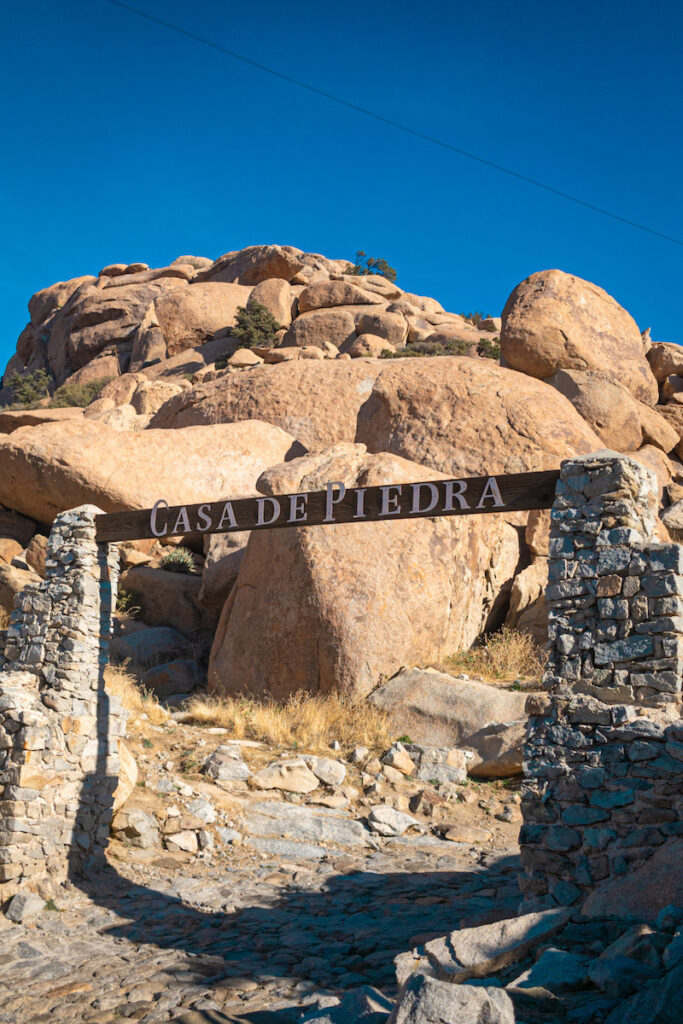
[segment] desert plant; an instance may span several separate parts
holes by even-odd
[[[49,405],[54,408],[75,407],[84,407],[90,404],[107,384],[113,379],[110,375],[81,383],[72,381],[67,381],[56,389]]]
[[[49,396],[49,388],[52,382],[50,374],[43,369],[22,373],[16,373],[5,383],[12,393],[13,401],[25,408],[32,408]]]
[[[490,339],[482,338],[477,345],[477,351],[480,356],[496,360],[499,360],[500,356],[500,346],[498,338]]]
[[[139,604],[139,598],[137,594],[124,588],[119,588],[117,593],[116,604],[116,612],[129,617],[134,618],[140,614],[141,608]]]
[[[157,697],[140,686],[135,677],[127,670],[126,666],[118,666],[110,664],[105,668],[105,688],[107,693],[118,697],[128,714],[128,728],[135,727],[135,731],[143,730],[149,725],[160,725],[169,720],[170,714],[159,702]]]
[[[520,677],[525,678],[540,679],[545,661],[544,654],[530,635],[505,626],[498,631],[486,636],[475,646],[468,650],[459,652],[445,660],[441,667],[447,672],[465,672],[484,677],[504,681],[518,681]]]
[[[397,273],[395,269],[389,265],[385,259],[368,257],[363,250],[356,251],[356,261],[349,271],[350,274],[362,276],[379,275],[384,277],[393,283],[396,281]]]
[[[236,315],[236,325],[231,330],[231,335],[239,340],[244,347],[252,348],[256,347],[271,348],[275,344],[277,331],[281,330],[281,326],[266,307],[255,301],[247,307],[238,307]]]
[[[462,314],[465,320],[466,320],[478,328],[482,321],[490,318],[491,314],[480,311],[476,311],[472,313]]]
[[[453,355],[468,355],[474,347],[474,343],[460,338],[451,338],[437,341],[425,341],[412,343],[397,351],[383,350],[380,358],[396,358]]]
[[[188,715],[194,724],[227,728],[234,738],[247,738],[290,749],[297,747],[329,752],[331,740],[338,740],[344,750],[350,750],[361,744],[376,752],[385,751],[391,743],[388,715],[364,701],[353,702],[336,694],[316,695],[297,693],[283,702],[263,701],[245,697],[231,697],[219,698],[200,695],[191,697],[186,705]]]
[[[194,557],[191,551],[184,547],[180,546],[175,548],[167,554],[163,556],[160,563],[160,567],[167,571],[179,573],[192,573],[196,569]]]

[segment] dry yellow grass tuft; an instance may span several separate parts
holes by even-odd
[[[170,718],[169,712],[160,705],[156,696],[141,688],[133,675],[128,672],[124,666],[108,665],[105,671],[105,686],[108,693],[119,697],[124,707],[128,712],[128,727],[142,726],[146,719],[141,718],[143,714],[147,716],[147,721],[153,725],[161,725]]]
[[[298,693],[283,702],[261,701],[244,697],[215,698],[202,694],[191,698],[185,706],[193,724],[227,728],[235,738],[256,740],[280,747],[303,747],[307,750],[329,750],[330,743],[336,739],[346,751],[363,744],[373,751],[386,750],[391,742],[388,719],[385,713],[362,701],[354,703],[336,694],[324,695],[313,695]]]
[[[513,681],[519,679],[540,679],[545,661],[544,653],[538,646],[530,635],[505,626],[499,631],[484,638],[480,645],[469,650],[460,652],[446,659],[438,667],[442,670],[451,673],[461,672],[502,681]]]
[[[10,612],[6,609],[0,606],[0,629],[7,629],[10,623]]]

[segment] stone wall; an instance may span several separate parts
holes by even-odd
[[[682,834],[683,722],[680,717],[683,670],[683,547],[655,542],[658,485],[653,475],[631,459],[606,453],[564,463],[552,513],[547,597],[550,650],[543,685],[549,696],[531,696],[522,808],[524,819],[521,835],[524,895],[532,906],[575,903],[602,882],[646,863],[655,851]]]
[[[59,882],[83,869],[86,862],[104,849],[108,836],[113,794],[119,773],[118,742],[125,730],[125,716],[118,700],[104,691],[104,677],[118,572],[118,551],[114,545],[98,545],[95,539],[95,506],[85,506],[58,515],[48,542],[45,579],[19,593],[6,635],[4,655],[0,660],[0,904],[26,881],[49,877]]]

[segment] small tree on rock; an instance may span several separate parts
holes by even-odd
[[[351,267],[350,274],[361,276],[379,275],[384,277],[393,283],[396,281],[397,273],[395,269],[389,265],[385,259],[381,258],[377,258],[367,257],[364,251],[360,250],[356,252],[356,263]]]
[[[239,307],[236,314],[236,326],[231,329],[231,335],[239,340],[244,347],[253,348],[257,347],[270,348],[275,345],[277,332],[281,330],[281,326],[267,308],[254,300],[248,307]]]

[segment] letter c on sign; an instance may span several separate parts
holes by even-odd
[[[154,536],[162,536],[166,534],[168,529],[168,524],[166,524],[162,530],[157,529],[156,519],[158,511],[161,507],[168,508],[168,503],[163,499],[159,499],[154,505],[151,511],[150,518],[150,528]]]

